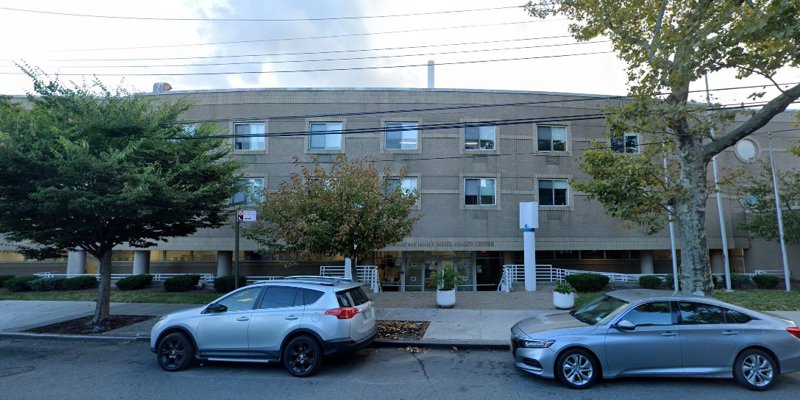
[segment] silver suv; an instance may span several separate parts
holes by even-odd
[[[292,375],[302,377],[311,375],[319,369],[323,357],[360,349],[370,344],[377,334],[374,306],[359,284],[339,279],[310,276],[299,276],[271,281],[262,281],[243,287],[220,298],[208,305],[166,315],[152,327],[150,349],[156,353],[159,365],[166,371],[177,371],[190,367],[196,359],[218,361],[281,362]]]

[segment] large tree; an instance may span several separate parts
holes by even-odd
[[[356,259],[393,243],[400,241],[411,233],[413,226],[422,215],[411,213],[418,198],[417,192],[400,187],[405,171],[393,175],[388,169],[381,172],[376,169],[373,162],[365,159],[349,160],[341,153],[327,169],[317,162],[311,167],[299,165],[300,171],[292,174],[288,180],[281,182],[279,190],[265,193],[265,200],[260,204],[259,221],[245,233],[270,251],[288,251],[302,257],[308,255],[342,255],[352,259]]]
[[[628,185],[617,189],[601,184],[580,187],[608,208],[627,211],[615,215],[629,217],[638,222],[652,223],[659,217],[655,214],[671,206],[679,226],[681,254],[682,291],[709,293],[713,290],[705,225],[706,201],[708,196],[707,167],[712,157],[761,128],[800,96],[800,83],[789,86],[774,85],[780,93],[765,102],[760,108],[749,110],[743,123],[721,129],[724,122],[731,122],[730,114],[707,111],[689,101],[690,85],[707,74],[725,70],[735,71],[739,79],[755,75],[772,80],[779,68],[800,66],[800,0],[556,0],[529,4],[527,10],[535,16],[562,15],[571,20],[570,31],[576,39],[583,41],[602,36],[610,38],[617,56],[626,63],[630,90],[630,101],[624,106],[611,111],[610,124],[616,133],[642,131],[649,132],[676,164],[673,179],[667,182],[657,179],[628,179]],[[611,175],[612,169],[625,165],[630,156],[595,147],[586,153],[586,160],[592,164],[586,171],[592,178],[601,180]],[[665,154],[654,150],[641,155],[650,158],[648,170],[654,172]],[[645,198],[622,194],[619,189],[645,194]],[[605,156],[609,161],[606,167],[592,160]],[[764,93],[754,93],[752,97],[759,98]],[[712,137],[712,128],[716,128],[716,135]]]
[[[192,131],[178,123],[180,115],[190,106],[185,101],[166,102],[154,95],[132,95],[121,89],[110,91],[98,83],[65,85],[56,80],[46,81],[37,74],[26,70],[33,80],[35,94],[27,96],[31,107],[22,107],[6,99],[0,100],[0,231],[6,239],[18,243],[20,250],[43,257],[81,248],[99,260],[100,283],[96,310],[92,321],[100,330],[109,315],[111,261],[112,249],[121,243],[145,249],[171,237],[193,234],[198,228],[215,228],[224,224],[231,197],[239,188],[237,172],[241,165],[227,158],[228,150],[218,139],[205,138],[213,133],[211,126],[202,126]]]
[[[740,182],[738,188],[739,193],[742,197],[742,205],[746,211],[746,220],[740,227],[749,230],[753,236],[772,241],[779,240],[779,231],[771,168],[770,163],[764,163],[763,167],[758,174],[746,175]],[[792,169],[785,171],[775,171],[778,182],[785,242],[789,244],[800,244],[800,169]]]

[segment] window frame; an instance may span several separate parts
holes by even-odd
[[[534,128],[535,138],[535,145],[536,151],[552,155],[557,154],[569,154],[571,148],[569,144],[570,132],[570,125],[546,124],[535,124]],[[552,130],[554,128],[564,128],[564,150],[554,150]],[[551,128],[551,136],[549,140],[549,149],[544,150],[540,148],[539,129],[542,128]]]
[[[388,120],[383,122],[383,144],[382,149],[387,152],[418,152],[421,148],[420,144],[421,138],[420,123],[417,121]],[[405,128],[406,124],[411,125],[412,123],[415,127],[412,129],[415,131],[414,146],[413,148],[402,148],[403,136],[404,133],[413,130]],[[400,142],[400,148],[392,148],[388,147],[389,140],[387,136],[391,133],[400,133],[399,144]],[[389,130],[387,125],[391,124],[401,124],[400,129],[393,129]]]
[[[612,151],[617,153],[632,154],[640,154],[640,137],[639,133],[633,132],[624,132],[621,138],[613,136],[610,139],[610,144]],[[628,147],[628,139],[632,137],[635,138],[636,143],[634,147]],[[615,144],[615,140],[617,141],[622,140],[621,148],[619,144]]]
[[[308,134],[306,137],[306,144],[305,149],[307,153],[338,153],[344,151],[345,143],[345,137],[344,133],[345,129],[345,122],[343,121],[319,120],[321,121],[309,121],[307,124]],[[327,127],[329,124],[339,124],[340,129],[332,131],[337,133],[314,133],[313,128],[314,125],[320,125],[322,124],[326,125],[326,128],[325,132],[332,132]],[[339,135],[339,148],[327,148],[327,136],[331,136],[334,135]],[[312,147],[314,136],[321,136],[325,137],[326,147],[324,148],[316,148]]]
[[[499,203],[498,190],[497,186],[499,178],[493,177],[463,177],[463,198],[462,205],[465,207],[475,208],[490,207],[496,207]],[[483,204],[481,201],[483,197],[480,190],[482,186],[481,185],[483,180],[489,181],[493,181],[493,196],[492,194],[493,202],[490,204]],[[476,195],[476,203],[472,204],[467,203],[467,192],[468,188],[467,181],[478,181],[478,191]]]
[[[402,183],[403,185],[403,181],[412,179],[415,181],[415,186],[414,191],[417,195],[417,200],[414,205],[413,209],[421,209],[421,197],[420,184],[420,180],[419,176],[413,175],[406,175],[401,182],[398,176],[393,176],[389,178],[389,185],[393,185],[393,182],[399,181],[400,185],[399,188],[403,191]]]
[[[252,200],[251,194],[247,194],[244,192],[238,192],[234,194],[232,201],[233,204],[244,206],[254,206],[259,204],[264,201],[264,193],[266,189],[267,185],[267,181],[266,177],[243,177],[238,180],[242,184],[244,180],[248,183],[260,180],[261,184],[260,189],[261,187],[260,195],[256,198]],[[236,200],[237,196],[242,193],[244,193],[245,198],[243,202],[237,202]],[[253,185],[249,185],[249,187],[253,188]]]
[[[572,208],[572,203],[571,199],[572,193],[568,178],[542,177],[538,177],[536,180],[536,194],[540,206],[548,208]],[[541,192],[543,190],[542,185],[542,181],[549,181],[555,184],[555,182],[566,182],[564,197],[565,204],[555,204],[556,196],[555,189],[556,191],[555,185],[551,188],[552,194],[553,204],[544,204]]]
[[[463,143],[462,150],[465,152],[493,152],[497,151],[498,144],[497,125],[481,125],[477,123],[466,123],[462,131],[462,138]],[[481,132],[482,128],[491,128],[492,132],[492,148],[482,148],[480,144],[482,140],[481,137]],[[467,133],[470,128],[478,130],[477,143],[476,148],[468,148]]]
[[[268,125],[267,121],[238,121],[232,122],[231,131],[233,134],[233,149],[235,153],[267,152],[269,147],[268,144]],[[252,139],[258,139],[258,136],[239,136],[236,130],[237,126],[244,126],[242,125],[255,126],[260,126],[263,130],[263,148],[258,149],[252,148],[245,149],[236,147],[240,139],[247,139],[248,143],[252,143]],[[254,135],[252,132],[247,135]]]

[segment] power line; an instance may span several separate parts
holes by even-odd
[[[408,54],[373,56],[334,58],[311,59],[299,60],[272,60],[233,62],[206,63],[192,64],[159,64],[137,65],[76,65],[64,66],[64,68],[140,68],[163,67],[196,67],[219,66],[244,65],[259,64],[279,64],[317,62],[348,61],[384,59],[440,55],[492,52],[497,51],[520,50],[539,48],[544,48],[607,43],[610,41],[595,41],[593,42],[581,42],[550,44],[527,46],[504,47],[485,49],[478,49]]]
[[[60,73],[59,76],[84,76],[107,77],[144,76],[209,76],[232,75],[246,75],[267,74],[290,73],[327,72],[359,71],[368,70],[393,69],[427,66],[427,62],[423,64],[414,64],[379,66],[349,67],[288,70],[258,71],[231,71],[209,72],[181,72],[159,73],[101,73],[97,74],[77,73]],[[444,62],[437,63],[438,66],[449,65],[479,64],[486,63],[519,61],[539,59],[545,59],[592,55],[607,54],[612,54],[614,51],[599,51],[597,52],[590,52],[555,55],[504,58],[496,59],[464,61]],[[21,72],[0,72],[0,75],[25,75]]]
[[[166,17],[147,17],[88,14],[64,12],[4,7],[0,7],[1,10],[24,13],[70,17],[103,19],[122,20],[157,21],[172,22],[288,22],[354,20],[372,19],[395,18],[464,13],[493,11],[523,8],[524,5],[509,6],[486,8],[434,11],[430,12],[414,13],[389,14],[385,15],[361,16],[321,17],[297,18],[188,18]]]
[[[397,30],[393,31],[343,34],[337,35],[284,38],[258,39],[234,41],[214,42],[187,44],[179,44],[148,46],[115,47],[109,48],[98,48],[78,49],[58,50],[63,52],[96,51],[129,50],[164,48],[189,47],[254,43],[295,41],[308,40],[337,39],[350,37],[410,33],[460,29],[482,27],[490,27],[514,25],[553,21],[555,20],[532,20],[486,24],[466,25],[443,27]]]
[[[380,51],[388,51],[440,47],[462,46],[471,45],[540,40],[571,38],[571,35],[557,35],[550,36],[482,41],[463,42],[457,43],[434,44],[411,46],[405,46],[378,48],[334,50],[295,52],[254,53],[250,54],[228,55],[196,56],[180,57],[158,57],[146,58],[142,57],[118,58],[91,58],[69,59],[56,59],[52,61],[61,62],[103,61],[149,61],[172,60],[206,59],[227,58],[243,58],[269,56],[285,56],[308,55],[350,53]],[[12,61],[9,58],[2,61]]]

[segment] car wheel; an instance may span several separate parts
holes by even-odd
[[[157,347],[157,357],[160,367],[168,371],[178,371],[189,367],[194,360],[195,350],[192,342],[184,333],[178,332],[174,332],[162,338]]]
[[[762,391],[769,389],[774,383],[777,376],[777,367],[775,362],[771,356],[762,350],[754,349],[748,349],[741,353],[736,359],[734,365],[734,376],[737,382],[743,386],[751,390]]]
[[[300,377],[310,376],[316,372],[321,363],[321,350],[319,345],[316,340],[308,336],[298,336],[290,341],[283,350],[283,362],[284,366],[293,376]]]
[[[599,366],[592,355],[587,351],[580,349],[572,349],[561,354],[556,363],[556,376],[558,380],[567,386],[574,389],[584,389],[588,388],[595,383],[600,374]]]

